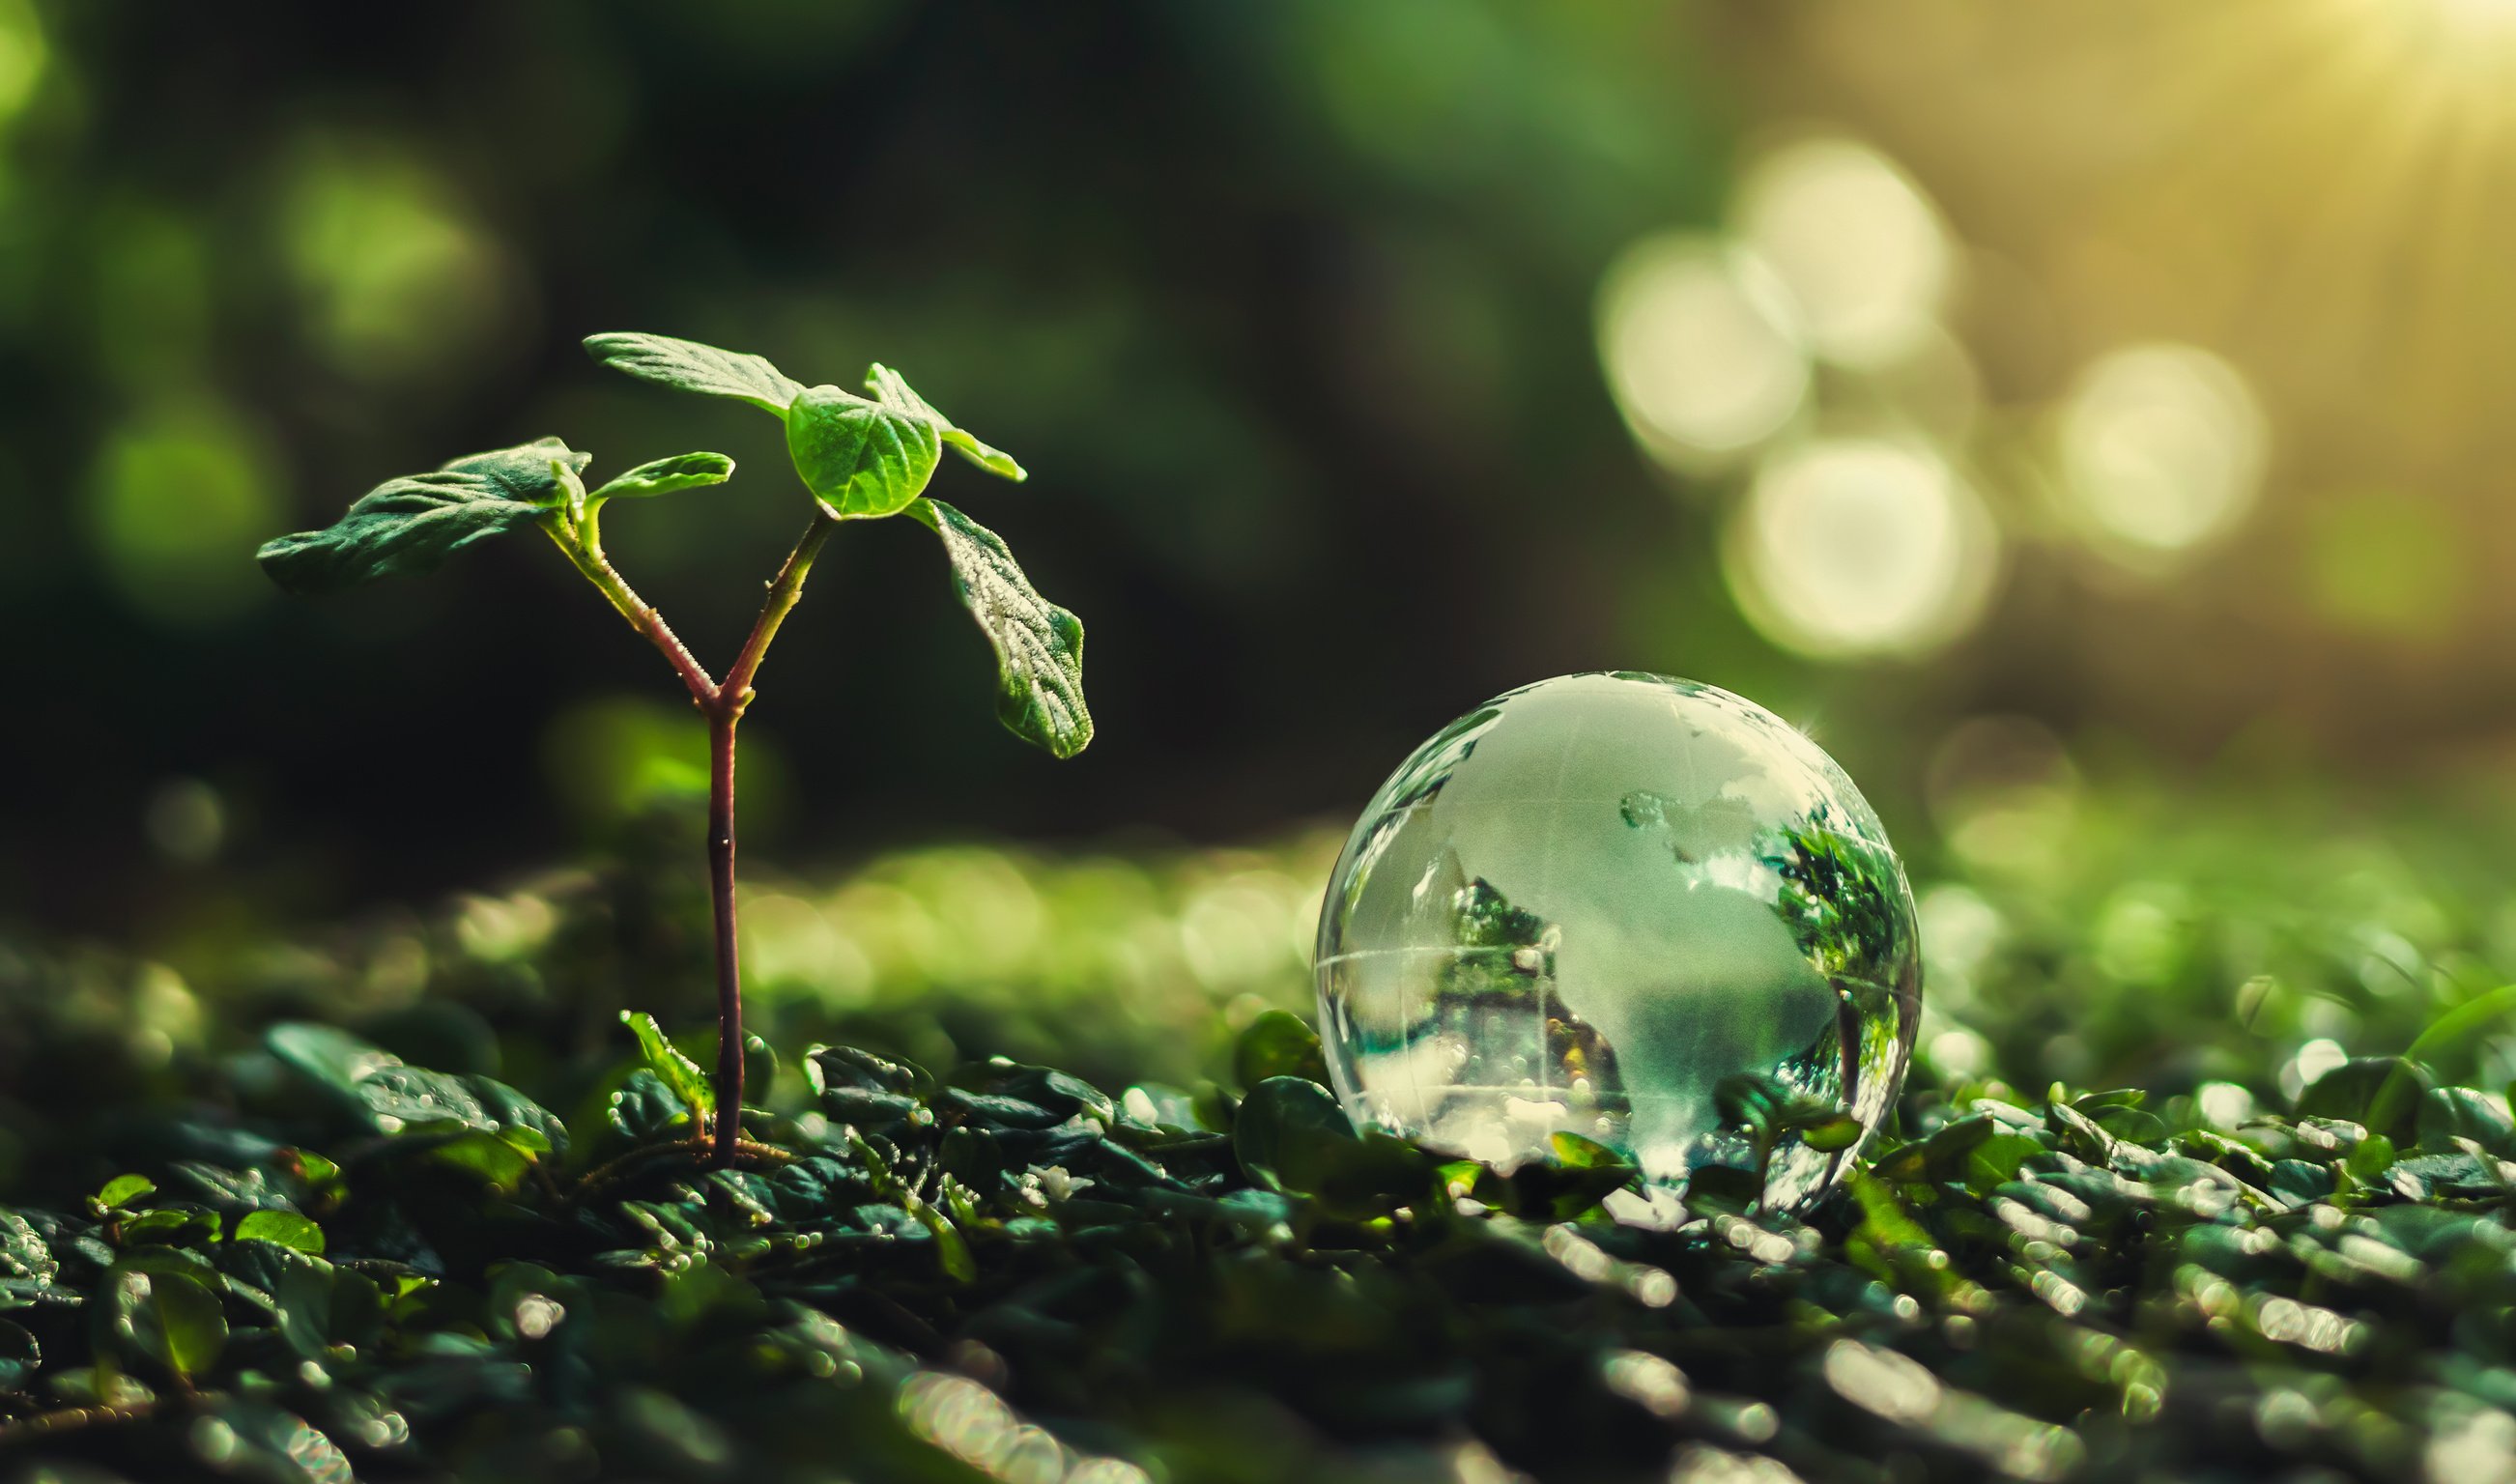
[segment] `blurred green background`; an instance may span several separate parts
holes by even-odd
[[[1184,1076],[1207,1050],[1204,1008],[1302,1002],[1308,922],[1336,836],[1414,742],[1489,694],[1567,669],[1656,668],[1740,690],[1808,728],[1859,779],[1917,866],[1941,1056],[2086,1081],[2170,1061],[2198,1087],[2407,1036],[2516,961],[2507,736],[2516,701],[2508,566],[2516,291],[2496,261],[2516,176],[2516,8],[2497,0],[2250,0],[2022,8],[1986,0],[1796,0],[1792,3],[835,3],[831,0],[220,7],[0,1],[0,925],[28,940],[124,945],[0,957],[0,979],[122,1036],[180,1036],[195,990],[394,1010],[436,982],[524,996],[576,923],[603,923],[608,996],[696,1007],[690,886],[698,733],[670,677],[553,555],[524,541],[466,554],[443,576],[297,604],[268,588],[250,552],[397,472],[555,432],[613,467],[696,445],[744,460],[734,487],[619,514],[613,555],[708,657],[733,646],[803,511],[769,423],[597,373],[577,337],[634,327],[759,350],[804,379],[851,382],[877,357],[1034,473],[1019,491],[941,476],[1089,626],[1096,745],[1054,765],[992,725],[986,659],[920,532],[865,528],[834,544],[745,728],[751,974],[776,1016],[885,1035],[929,1059],[994,1048]],[[270,945],[330,920],[361,924],[327,947]],[[150,993],[172,1021],[114,1024]]]

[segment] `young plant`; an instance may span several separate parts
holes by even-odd
[[[457,459],[438,470],[390,480],[361,496],[332,527],[273,539],[258,554],[265,571],[287,592],[318,594],[380,576],[430,571],[466,545],[512,531],[538,528],[673,666],[708,726],[711,762],[707,846],[712,883],[720,1046],[713,1091],[715,1160],[730,1164],[738,1146],[744,1051],[734,896],[736,734],[767,651],[797,602],[816,556],[841,522],[907,515],[940,536],[957,590],[993,648],[999,670],[998,717],[1015,734],[1065,759],[1082,750],[1093,735],[1081,689],[1082,626],[1073,615],[1038,595],[998,537],[955,508],[923,494],[945,445],[987,472],[1018,482],[1027,477],[1016,461],[956,426],[885,366],[869,368],[866,398],[830,385],[804,387],[761,358],[659,336],[614,332],[584,341],[597,361],[664,386],[746,402],[783,420],[792,462],[815,502],[811,520],[776,573],[752,630],[721,680],[712,675],[605,557],[599,527],[607,503],[723,484],[734,467],[724,454],[695,451],[641,465],[589,490],[581,477],[592,457],[555,438]]]

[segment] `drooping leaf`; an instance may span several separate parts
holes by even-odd
[[[921,420],[933,426],[940,439],[971,462],[1001,477],[1017,482],[1027,480],[1027,471],[1009,455],[978,440],[925,402],[898,373],[877,363],[869,368],[867,384],[879,403],[897,414]]]
[[[647,1065],[685,1105],[703,1113],[715,1110],[713,1084],[696,1062],[673,1044],[651,1013],[621,1011],[621,1021],[632,1030]]]
[[[727,351],[692,341],[636,332],[610,332],[588,337],[583,344],[596,360],[625,373],[677,389],[737,399],[782,415],[804,388],[759,356]]]
[[[720,453],[696,451],[652,461],[619,474],[586,495],[589,506],[616,498],[648,497],[671,491],[724,483],[734,473],[734,460]]]
[[[525,445],[459,458],[435,471],[389,480],[362,496],[331,527],[279,537],[262,546],[258,560],[284,591],[317,595],[380,576],[431,572],[455,552],[478,541],[533,525],[565,501],[565,488],[554,469],[581,470],[591,456],[571,450],[556,437]]]
[[[1073,614],[1047,601],[1032,588],[1001,538],[944,502],[922,498],[909,507],[910,514],[936,531],[944,542],[959,595],[989,640],[999,664],[998,718],[1010,731],[1064,759],[1079,753],[1092,741],[1093,725],[1083,699],[1081,673],[1084,629]]]

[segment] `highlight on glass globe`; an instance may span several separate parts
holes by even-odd
[[[1656,1188],[1682,1190],[1707,1166],[1761,1173],[1760,1201],[1777,1208],[1805,1201],[1837,1178],[1885,1118],[1907,1071],[1921,996],[1915,908],[1903,869],[1876,816],[1847,775],[1804,735],[1760,705],[1717,688],[1651,673],[1572,674],[1526,686],[1480,706],[1424,742],[1382,785],[1352,833],[1325,895],[1315,962],[1323,1039],[1335,1086],[1354,1122],[1505,1168],[1563,1150],[1562,1134],[1601,1144],[1633,1162]]]

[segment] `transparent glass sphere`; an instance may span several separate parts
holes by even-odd
[[[1754,1167],[1754,1145],[1716,1114],[1715,1086],[1733,1074],[1755,1074],[1854,1115],[1866,1142],[1885,1117],[1905,1075],[1919,1013],[1918,946],[1910,889],[1879,821],[1846,774],[1801,733],[1754,703],[1716,688],[1656,675],[1616,671],[1557,677],[1505,694],[1441,731],[1384,783],[1353,832],[1326,892],[1315,962],[1324,1039],[1337,1091],[1355,1121],[1503,1167],[1545,1152],[1559,1131],[1593,1139],[1633,1160],[1656,1186],[1679,1187],[1704,1164]],[[1830,1184],[1860,1146],[1823,1152],[1786,1136],[1767,1163],[1766,1202],[1789,1206]]]

